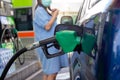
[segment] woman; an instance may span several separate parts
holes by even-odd
[[[36,5],[34,16],[33,23],[35,35],[35,41],[38,41],[46,39],[50,37],[54,36],[54,30],[57,24],[56,23],[56,19],[58,15],[58,12],[60,12],[56,9],[50,9],[51,0],[37,0],[37,7]],[[55,80],[57,74],[61,67],[69,66],[68,65],[68,60],[67,55],[64,55],[48,59],[45,56],[41,48],[37,48],[36,50],[40,59],[40,61],[41,61],[44,74],[43,76],[43,80]],[[52,53],[58,52],[58,50],[54,48],[50,48],[49,50],[51,54]]]

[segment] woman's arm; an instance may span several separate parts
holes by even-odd
[[[52,14],[52,17],[48,23],[46,24],[45,29],[45,30],[49,31],[51,28],[57,17],[59,11],[56,9],[57,10],[53,10],[51,16]]]

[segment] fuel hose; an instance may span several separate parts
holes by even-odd
[[[9,61],[5,68],[4,69],[1,75],[0,80],[4,80],[4,78],[5,78],[8,71],[15,60],[22,54],[27,51],[27,48],[23,48],[14,55],[13,56]]]

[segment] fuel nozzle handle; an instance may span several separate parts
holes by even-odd
[[[44,53],[47,58],[50,58],[59,56],[64,54],[65,53],[61,50],[63,49],[59,49],[57,53],[49,53],[48,49],[51,47],[53,47],[56,42],[57,42],[55,37],[49,37],[51,38],[47,38],[47,39],[36,42],[31,45],[27,46],[27,50],[30,51],[28,50],[32,50],[36,48],[41,47],[42,48]],[[49,46],[47,45],[52,44]]]

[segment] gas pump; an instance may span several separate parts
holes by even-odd
[[[17,34],[17,29],[15,28],[15,24],[14,20],[12,16],[0,16],[1,26],[1,27],[0,31],[1,29],[0,34],[0,44],[1,48],[8,48],[13,50],[13,54],[14,53],[20,49],[21,48],[23,48],[23,45],[20,39]],[[19,62],[21,65],[24,64],[25,59],[25,55],[23,53],[22,58],[23,58],[22,60],[19,56],[18,58]]]

